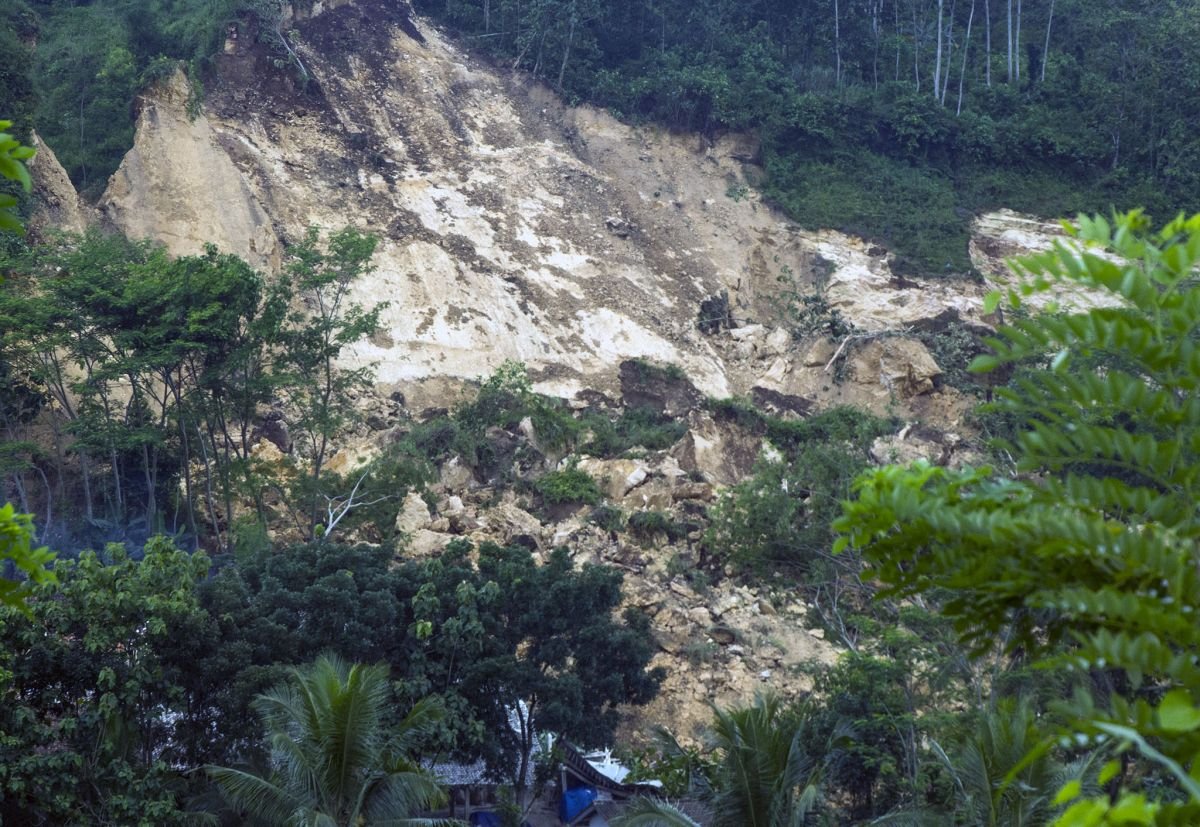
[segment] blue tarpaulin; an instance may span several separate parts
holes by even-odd
[[[501,821],[498,815],[492,812],[477,812],[470,815],[469,822],[473,827],[501,827]]]
[[[560,818],[563,822],[570,823],[588,808],[596,799],[598,794],[596,789],[592,787],[579,787],[564,791],[561,799],[559,812]]]

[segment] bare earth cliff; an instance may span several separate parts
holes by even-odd
[[[899,327],[954,307],[966,320],[978,315],[980,291],[894,279],[884,249],[839,233],[802,231],[750,194],[734,198],[754,174],[755,145],[738,135],[714,141],[630,127],[593,108],[565,108],[548,90],[526,78],[479,65],[396,3],[357,0],[298,23],[300,49],[316,80],[305,94],[247,38],[230,42],[201,113],[188,115],[188,83],[180,74],[142,104],[135,143],[98,206],[103,220],[132,236],[157,238],[175,253],[196,253],[209,241],[268,270],[278,266],[282,247],[311,224],[334,229],[350,222],[381,237],[375,275],[358,287],[362,302],[387,301],[386,334],[357,350],[356,359],[377,362],[380,383],[399,383],[431,377],[474,379],[488,374],[506,358],[524,361],[545,392],[568,396],[585,387],[611,387],[620,359],[638,356],[681,365],[701,390],[716,397],[748,392],[755,385],[820,394],[794,378],[781,340],[766,341],[777,319],[774,302],[781,274],[792,273],[801,286],[828,272],[829,298],[865,331]],[[701,334],[696,325],[702,300],[728,290],[736,324],[763,323],[762,342],[752,330],[739,347]],[[1007,238],[1016,216],[991,216],[980,225],[979,264],[990,270],[1028,241]],[[910,348],[893,367],[927,373],[934,368]]]

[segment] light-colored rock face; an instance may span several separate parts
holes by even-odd
[[[281,249],[270,219],[219,142],[219,137],[203,113],[193,117],[188,111],[189,83],[180,70],[158,87],[154,96],[144,100],[137,124],[135,144],[112,177],[98,207],[103,219],[131,238],[151,238],[164,244],[175,255],[200,254],[209,242],[240,256],[256,267],[269,270],[279,266]]]
[[[86,207],[82,204],[66,172],[50,149],[35,132],[31,143],[37,154],[27,163],[36,196],[34,210],[29,221],[29,229],[35,237],[50,229],[81,233],[91,221]]]
[[[973,264],[986,277],[990,288],[1006,288],[1019,284],[1020,278],[1009,264],[1015,259],[1049,250],[1060,242],[1076,249],[1077,243],[1068,238],[1060,222],[1045,220],[1005,210],[999,210],[979,217],[974,223],[970,251]],[[1064,282],[1025,299],[1029,307],[1041,310],[1053,304],[1065,311],[1085,311],[1093,308],[1117,306],[1120,302],[1112,293],[1084,289],[1071,282]]]
[[[718,397],[750,392],[789,344],[785,333],[767,335],[777,324],[781,275],[803,292],[820,280],[834,305],[864,332],[900,328],[953,307],[968,321],[979,319],[983,286],[895,279],[884,250],[841,233],[801,231],[743,186],[756,175],[754,142],[738,135],[711,141],[626,125],[593,108],[566,108],[541,85],[478,65],[419,19],[415,30],[399,4],[354,0],[298,23],[297,45],[317,80],[315,90],[303,95],[245,38],[230,42],[200,116],[189,116],[187,83],[180,74],[143,104],[135,144],[99,205],[106,220],[130,235],[157,238],[177,253],[197,253],[207,241],[273,271],[280,263],[281,245],[298,239],[310,223],[333,229],[351,223],[381,237],[373,274],[357,285],[355,298],[366,305],[387,300],[382,332],[346,356],[348,364],[374,363],[381,383],[446,382],[489,375],[505,358],[527,363],[540,391],[569,396],[584,387],[612,389],[618,362],[633,355],[680,365],[703,392]],[[735,324],[764,333],[733,341],[726,332],[705,337],[696,326],[701,300],[728,290]],[[1010,225],[981,223],[981,232],[1012,233]],[[973,248],[991,266],[986,239]]]
[[[743,706],[758,693],[775,693],[790,698],[812,689],[811,675],[800,668],[834,664],[841,649],[825,639],[821,628],[810,628],[808,608],[798,601],[781,601],[778,608],[767,595],[749,587],[728,582],[698,593],[681,576],[663,581],[642,581],[635,584],[627,580],[628,603],[652,615],[660,650],[651,663],[668,671],[658,698],[637,714],[642,721],[663,721],[685,743],[703,742],[712,721],[712,707]],[[644,738],[645,731],[629,726],[627,735]]]

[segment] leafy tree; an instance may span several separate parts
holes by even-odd
[[[469,542],[455,542],[436,560],[408,568],[406,575],[421,584],[412,599],[413,622],[408,643],[411,691],[419,695],[445,687],[464,700],[476,725],[464,720],[461,730],[476,740],[458,746],[469,754],[481,752],[495,774],[523,792],[536,733],[552,732],[587,747],[606,745],[614,735],[620,704],[645,704],[655,696],[663,674],[646,668],[653,651],[646,617],[628,609],[619,623],[612,616],[621,599],[621,572],[587,564],[577,571],[566,548],[557,549],[539,566],[528,549],[484,543],[479,547],[477,563],[471,564]]]
[[[138,87],[138,71],[129,39],[129,29],[120,18],[96,5],[65,6],[54,13],[51,25],[43,26],[35,60],[34,75],[39,98],[35,124],[77,187],[83,194],[97,197],[133,142],[132,99]]]
[[[297,415],[294,426],[302,441],[309,465],[301,498],[305,500],[310,530],[318,536],[321,524],[322,472],[330,451],[330,440],[358,416],[352,397],[370,387],[372,372],[369,366],[346,368],[337,363],[342,350],[379,330],[379,315],[387,305],[385,301],[367,309],[353,302],[350,290],[354,282],[371,271],[370,261],[378,240],[349,226],[331,235],[322,250],[317,227],[310,227],[302,241],[288,249],[285,276],[291,288],[306,304],[308,312],[290,314],[283,338],[284,359],[281,366],[288,378],[281,388]]]
[[[1134,212],[1109,220],[1082,218],[1070,232],[1077,240],[1018,263],[1026,281],[1008,295],[1011,303],[1064,282],[1092,291],[1107,302],[1089,311],[1017,317],[991,342],[996,354],[976,360],[978,370],[1039,357],[1047,360],[1012,389],[1001,391],[997,407],[1025,424],[1007,447],[1024,475],[1012,480],[985,468],[889,467],[866,473],[836,527],[845,534],[838,545],[859,547],[888,594],[908,596],[943,587],[949,594],[942,607],[965,643],[982,652],[998,639],[1062,668],[1080,670],[1106,689],[1105,696],[1081,692],[1067,707],[1070,724],[1083,743],[1113,742],[1159,773],[1172,792],[1153,802],[1136,789],[1137,774],[1120,775],[1129,763],[1107,765],[1100,781],[1121,785],[1119,796],[1081,798],[1078,784],[1065,789],[1061,801],[1073,801],[1060,824],[1192,823],[1200,816],[1200,789],[1187,769],[1195,767],[1200,726],[1200,676],[1192,655],[1200,641],[1193,613],[1200,594],[1195,566],[1200,478],[1200,420],[1196,326],[1200,305],[1195,269],[1200,260],[1200,217],[1177,218],[1153,234],[1144,215]]]
[[[31,181],[27,170],[23,162],[34,156],[34,150],[21,144],[17,139],[6,131],[12,127],[12,122],[0,120],[0,176],[7,180],[17,182],[27,193],[31,187]],[[18,203],[15,196],[5,193],[0,193],[0,232],[19,233],[23,232],[23,226],[12,212]]]
[[[211,767],[207,770],[231,805],[268,825],[320,824],[332,827],[356,827],[361,824],[412,825],[435,823],[412,817],[423,810],[436,808],[445,798],[435,781],[410,756],[415,739],[441,714],[439,707],[428,701],[417,704],[393,731],[384,726],[390,693],[386,667],[346,663],[333,656],[323,656],[309,667],[293,670],[291,681],[260,696],[255,705],[266,731],[271,768],[269,773],[258,773],[248,769]]]
[[[179,514],[196,542],[207,536],[219,550],[228,546],[227,534],[237,494],[262,497],[251,461],[252,436],[258,407],[272,398],[278,372],[273,364],[287,308],[286,285],[265,286],[261,277],[239,259],[208,249],[204,255],[171,259],[161,248],[93,231],[81,237],[66,235],[12,256],[3,264],[14,274],[0,295],[0,355],[13,377],[40,397],[53,427],[54,491],[47,481],[44,499],[58,498],[64,517],[71,499],[89,527],[108,531],[108,536],[147,535],[158,529],[179,530]],[[67,493],[66,480],[75,479],[83,491]],[[32,427],[32,417],[17,417],[8,421]],[[183,497],[177,503],[178,481],[183,481]]]
[[[183,824],[178,802],[188,786],[178,771],[192,753],[191,703],[186,686],[195,662],[212,639],[210,621],[196,601],[194,585],[209,570],[207,557],[178,551],[164,538],[150,541],[140,562],[129,557],[120,546],[110,546],[103,556],[88,552],[56,566],[59,585],[34,585],[28,615],[11,609],[0,609],[0,692],[4,696],[0,720],[0,816],[15,823]]]

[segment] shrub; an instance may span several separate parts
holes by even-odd
[[[682,437],[686,430],[685,424],[649,408],[639,407],[625,410],[615,422],[601,416],[591,417],[586,423],[593,430],[593,437],[580,449],[585,453],[600,457],[618,457],[636,446],[651,450],[662,450],[669,447]]]
[[[468,450],[462,452],[468,460],[472,459],[469,449],[480,440],[488,427],[498,427],[508,430],[514,430],[524,418],[529,418],[541,448],[551,451],[561,451],[572,445],[584,427],[562,402],[533,392],[525,367],[517,362],[508,359],[483,384],[477,398],[472,402],[459,408],[452,418],[472,439],[459,443]]]
[[[668,515],[660,511],[652,510],[634,512],[628,519],[628,525],[630,533],[639,538],[645,540],[651,539],[658,535],[666,535],[669,541],[674,541],[683,537],[686,533],[683,526],[676,522]]]
[[[791,566],[810,576],[815,563],[828,557],[833,541],[831,522],[840,512],[840,502],[850,494],[850,486],[857,473],[869,465],[868,450],[874,438],[892,430],[891,423],[849,407],[840,407],[803,420],[784,420],[759,416],[768,439],[784,453],[784,462],[760,462],[753,476],[728,491],[716,505],[706,537],[707,547],[716,554],[748,568],[761,569],[770,566]],[[729,409],[742,416],[736,404]]]
[[[542,476],[535,484],[535,488],[547,504],[555,505],[573,503],[596,505],[604,498],[594,478],[574,466],[566,469],[550,472]]]
[[[600,505],[592,510],[588,517],[588,521],[607,531],[614,532],[620,531],[625,525],[625,517],[623,511],[619,508],[607,505]]]

